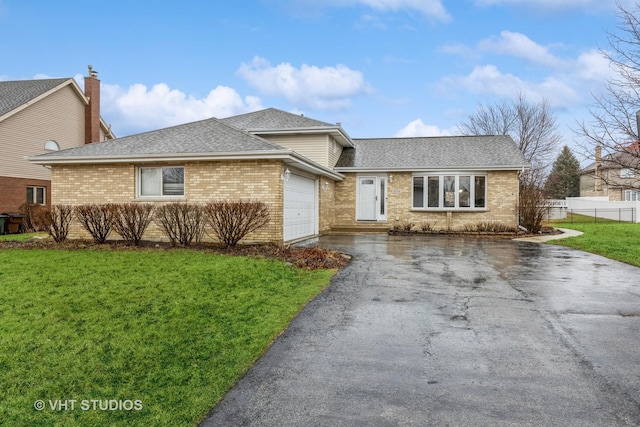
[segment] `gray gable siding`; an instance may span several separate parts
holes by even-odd
[[[0,117],[8,113],[71,79],[69,78],[60,78],[58,79],[26,80],[22,81],[0,81]]]
[[[336,166],[337,170],[359,169],[366,170],[377,169],[381,170],[460,169],[517,169],[530,167],[522,153],[512,139],[507,136],[456,136],[451,137],[390,138],[374,139],[352,139],[356,148],[348,148],[344,150]]]

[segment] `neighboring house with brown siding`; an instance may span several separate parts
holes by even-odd
[[[101,141],[115,137],[99,115],[100,92],[99,87],[100,83],[95,74],[85,79],[85,94],[71,78],[13,81],[0,81],[0,149],[3,153],[0,157],[0,212],[15,213],[27,201],[49,206],[51,198],[51,174],[49,168],[28,162],[27,158],[38,154],[80,146],[86,143]]]
[[[606,197],[611,201],[635,201],[640,200],[640,150],[637,142],[627,147],[620,147],[620,151],[602,155],[600,146],[596,150],[595,161],[581,171],[580,182],[580,197],[591,197],[595,196]]]
[[[268,226],[248,237],[246,241],[287,243],[335,231],[386,230],[397,224],[429,222],[435,229],[458,229],[482,222],[496,222],[515,228],[518,223],[519,172],[530,167],[513,140],[507,136],[366,139],[352,139],[339,124],[330,124],[273,108],[219,120],[215,118],[33,157],[32,163],[51,166],[54,186],[53,203],[76,205],[85,203],[132,202],[163,203],[173,201],[200,203],[222,199],[257,199],[267,203],[272,218]],[[144,236],[148,239],[162,239],[161,231],[153,225]],[[72,236],[85,236],[77,223],[72,230]]]

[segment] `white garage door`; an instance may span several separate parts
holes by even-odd
[[[318,208],[316,190],[316,181],[299,175],[291,174],[288,181],[284,183],[284,232],[284,241],[288,241],[303,238],[317,234],[318,212]]]

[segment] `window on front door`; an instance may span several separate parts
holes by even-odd
[[[357,220],[368,221],[379,221],[386,220],[386,210],[387,206],[386,201],[386,177],[376,176],[370,177],[358,177],[358,193]]]

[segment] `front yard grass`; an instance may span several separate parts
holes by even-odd
[[[573,214],[573,221],[569,219],[563,220],[555,220],[551,223],[554,227],[567,228],[582,231],[583,235],[569,238],[550,241],[550,243],[561,245],[597,254],[640,267],[640,224],[618,222],[600,219],[595,222],[592,217],[585,217]]]
[[[0,241],[11,241],[22,242],[27,241],[33,238],[47,238],[47,232],[38,232],[36,233],[30,233],[10,234],[0,235]]]
[[[275,260],[235,257],[190,250],[82,250],[0,249],[0,420],[8,425],[123,426],[188,426],[197,424],[267,348],[305,304],[327,285],[335,270],[304,270]],[[43,401],[45,409],[35,410],[36,401]],[[134,401],[140,409],[110,409],[130,407]]]

